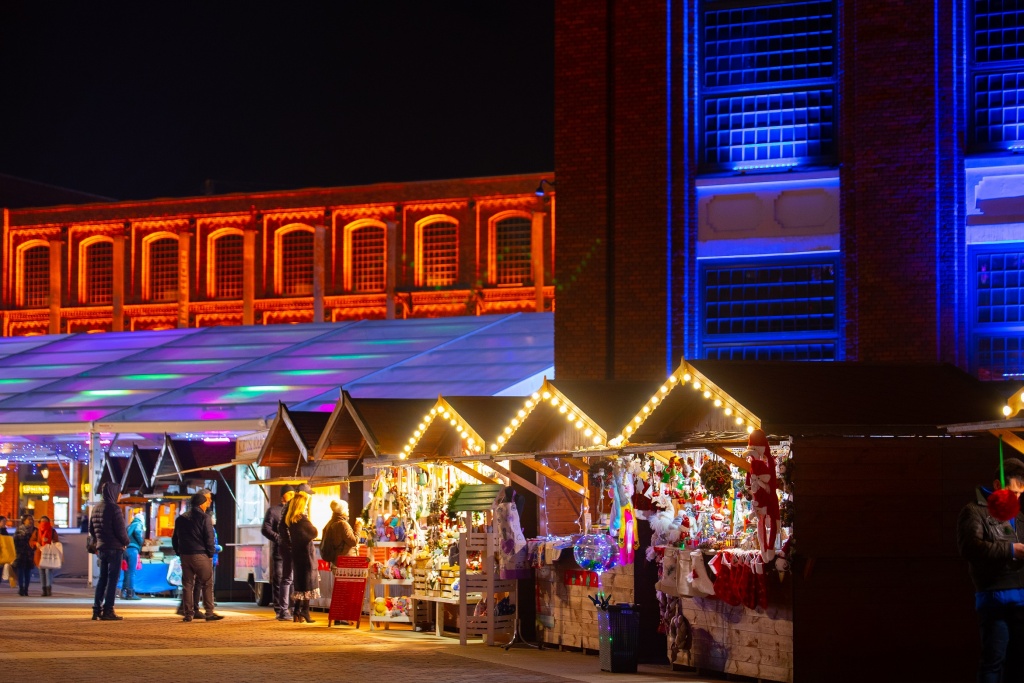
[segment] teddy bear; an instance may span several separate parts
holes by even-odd
[[[373,604],[373,615],[379,617],[387,616],[388,610],[385,598],[381,597],[376,597]]]
[[[775,556],[775,546],[780,520],[780,509],[777,491],[778,483],[775,459],[771,452],[771,448],[763,431],[755,428],[748,437],[748,448],[743,454],[750,464],[750,469],[746,477],[746,483],[751,495],[753,504],[752,511],[757,520],[756,534],[764,562],[770,562]]]

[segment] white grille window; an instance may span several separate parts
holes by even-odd
[[[422,231],[421,268],[423,285],[427,287],[437,287],[450,286],[457,281],[458,261],[457,224],[449,222],[436,222],[423,226]]]
[[[498,221],[495,227],[495,261],[498,285],[520,285],[532,281],[531,246],[532,224],[530,218],[514,217]]]
[[[31,308],[47,307],[49,303],[49,250],[47,246],[40,245],[26,250],[23,254],[23,267],[22,276],[23,298],[22,304],[26,307]]]
[[[101,241],[86,247],[85,282],[85,292],[84,303],[95,305],[104,305],[112,303],[113,276],[113,243],[109,241]]]
[[[312,231],[302,230],[294,230],[282,236],[281,245],[281,294],[288,296],[308,296],[312,294],[313,288],[314,244],[314,236]]]
[[[155,240],[149,245],[149,290],[150,300],[156,302],[163,302],[176,301],[178,292],[178,240],[169,237]]]
[[[385,290],[385,251],[386,247],[385,236],[385,229],[377,226],[364,226],[353,230],[350,237],[351,275],[352,291],[359,292],[379,292]]]
[[[239,234],[228,234],[216,239],[214,243],[214,297],[220,299],[242,299],[243,283],[243,236]]]

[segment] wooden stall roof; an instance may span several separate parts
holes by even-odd
[[[1016,388],[1005,402],[1002,413],[1005,417],[997,419],[986,419],[981,421],[944,425],[945,430],[951,434],[990,433],[996,437],[1002,439],[1007,445],[1024,455],[1024,418],[1019,414],[1024,407],[1024,390]]]
[[[1005,402],[1002,385],[982,382],[951,364],[902,364],[846,362],[763,362],[700,360],[689,363],[758,417],[765,432],[771,434],[838,434],[937,435],[944,433],[939,425],[988,419],[1000,415]]]
[[[497,498],[503,495],[504,486],[500,485],[479,484],[481,485],[465,485],[458,488],[449,506],[452,511],[461,512],[469,511],[474,512],[479,512],[491,510]]]
[[[159,449],[139,449],[137,445],[133,445],[132,453],[126,464],[121,483],[122,492],[132,492],[147,493],[152,486],[153,481],[151,477],[160,453]]]
[[[448,458],[474,454],[486,456],[488,437],[492,440],[522,405],[523,399],[518,397],[439,397],[429,413],[437,413],[424,430],[417,429],[406,435],[406,445],[411,446],[407,454],[411,457]],[[460,429],[469,436],[464,438],[458,433]]]
[[[256,461],[259,466],[284,467],[294,467],[294,473],[298,475],[300,464],[310,461],[313,449],[322,434],[331,414],[323,412],[297,411],[290,411],[283,403],[279,403],[277,413],[269,428]]]
[[[490,452],[512,454],[530,454],[579,451],[593,448],[606,443],[609,432],[608,423],[602,423],[578,404],[577,400],[588,403],[592,409],[608,417],[613,410],[610,396],[607,403],[591,395],[589,383],[566,383],[567,391],[562,391],[561,385],[545,379],[541,386],[523,405],[525,416],[514,414],[508,417],[518,419],[519,424],[512,424],[509,420],[488,448]],[[636,391],[635,386],[626,391]],[[570,390],[578,393],[569,394]]]
[[[349,409],[354,420],[374,457],[396,456],[404,452],[403,447],[435,403],[435,399],[393,399],[353,398],[345,394],[342,400],[351,404]]]
[[[364,457],[369,453],[368,443],[355,419],[350,397],[347,393],[342,392],[311,452],[311,459],[316,461],[325,460],[352,460]]]
[[[177,440],[166,435],[151,479],[154,483],[169,480],[183,480],[183,475],[215,471],[231,465],[234,454],[234,445],[230,443]]]
[[[128,462],[128,458],[115,457],[108,452],[105,454],[103,466],[99,479],[97,490],[98,493],[105,484],[112,482],[121,485]]]

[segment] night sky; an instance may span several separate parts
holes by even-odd
[[[377,2],[270,3],[200,2],[38,2],[34,0],[0,1],[0,173],[118,199],[200,195],[208,178],[218,193],[551,171],[553,167],[553,0]]]

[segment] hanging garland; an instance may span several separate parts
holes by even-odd
[[[726,496],[732,485],[732,477],[730,469],[728,465],[721,461],[713,458],[707,458],[700,469],[700,477],[701,483],[711,496],[720,498]]]

